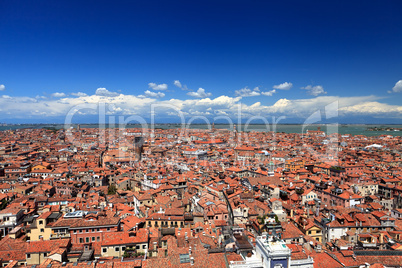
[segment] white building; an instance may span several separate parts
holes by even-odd
[[[7,235],[13,228],[20,224],[22,220],[24,215],[24,211],[22,209],[18,208],[7,208],[1,211],[0,212],[0,237],[3,237]]]
[[[270,236],[265,235],[257,237],[256,242],[256,247],[254,253],[251,257],[245,257],[244,261],[231,261],[229,265],[230,268],[297,268],[313,268],[314,261],[310,256],[305,259],[291,260],[291,251],[286,245],[283,240],[279,239],[274,236]]]

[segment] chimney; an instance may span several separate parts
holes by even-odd
[[[194,257],[190,257],[190,264],[193,265],[194,265]]]
[[[192,249],[190,245],[189,250],[189,255],[193,254],[192,253]]]
[[[153,242],[153,248],[156,252],[157,248],[157,242]]]

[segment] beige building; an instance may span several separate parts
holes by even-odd
[[[45,212],[35,219],[34,220],[32,224],[27,228],[27,234],[29,238],[30,241],[48,240],[50,239],[52,234],[51,223],[56,222],[58,218],[62,217],[61,216],[61,213],[55,213],[48,211],[50,212]]]
[[[313,189],[309,189],[305,191],[301,196],[301,203],[304,205],[309,202],[315,200],[313,199],[317,199],[317,194],[313,191],[311,190]]]
[[[63,249],[64,251],[71,246],[70,239],[58,239],[54,240],[42,241],[44,240],[28,242],[26,253],[26,261],[27,265],[31,265],[40,264],[47,258],[52,256],[58,260],[57,254],[63,257]]]
[[[149,233],[147,229],[141,229],[136,232],[125,232],[105,233],[101,245],[101,257],[116,257],[121,258],[126,251],[129,252],[141,253],[146,254],[148,250],[148,245]]]
[[[377,195],[378,193],[378,184],[372,183],[358,183],[360,184],[355,184],[352,186],[354,191],[355,192],[359,192],[361,196],[365,197],[368,196],[373,195]]]

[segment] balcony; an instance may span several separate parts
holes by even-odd
[[[364,248],[376,248],[377,246],[377,244],[375,243],[371,243],[367,242],[359,241],[360,242],[359,244]]]
[[[70,238],[70,233],[53,233],[50,235],[50,239],[66,238]]]

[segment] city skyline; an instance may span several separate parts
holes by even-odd
[[[324,3],[312,2],[301,4],[295,1],[277,3],[207,2],[200,3],[178,2],[168,3],[153,1],[145,3],[119,2],[112,5],[102,1],[81,3],[77,1],[39,4],[22,1],[0,2],[1,15],[0,32],[3,40],[0,44],[0,121],[8,123],[63,123],[66,115],[76,107],[107,102],[107,114],[118,116],[140,116],[148,120],[151,116],[152,106],[159,106],[158,123],[179,122],[178,110],[187,118],[197,116],[212,119],[221,116],[237,118],[240,109],[245,121],[253,116],[268,118],[284,116],[283,123],[302,123],[313,113],[335,103],[339,106],[337,119],[341,123],[402,123],[402,68],[400,44],[402,40],[401,25],[398,12],[402,4],[395,0],[381,5],[375,2],[328,2]],[[88,108],[75,117],[77,123],[94,123],[99,115]],[[176,108],[175,114],[167,106]]]

